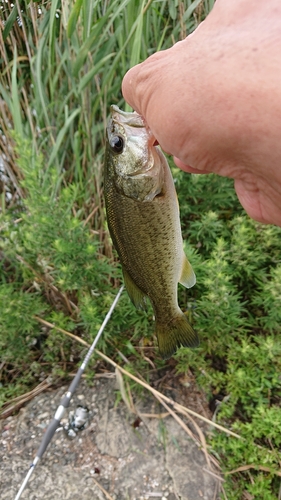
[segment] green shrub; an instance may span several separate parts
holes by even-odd
[[[98,232],[94,233],[82,218],[83,211],[80,207],[81,195],[75,183],[56,189],[59,175],[56,169],[44,167],[42,155],[36,155],[27,140],[16,138],[14,146],[18,159],[18,165],[24,177],[20,185],[25,191],[25,197],[18,201],[16,208],[9,209],[0,217],[1,233],[0,250],[3,256],[0,269],[0,326],[2,334],[0,344],[3,380],[2,402],[16,391],[24,392],[30,383],[40,375],[64,376],[69,372],[68,359],[75,363],[81,358],[81,349],[67,337],[56,330],[42,325],[42,319],[60,328],[71,332],[91,343],[94,339],[113,300],[115,291],[111,283],[120,280],[120,272],[113,261],[104,256]],[[132,307],[128,298],[123,296],[116,314],[116,322],[109,324],[98,347],[110,354],[123,347],[127,356],[134,350],[131,339],[143,335],[152,336],[152,314],[147,316],[139,313]],[[38,368],[37,363],[43,363],[42,371],[30,372],[31,363]],[[21,374],[21,384],[13,388],[10,387]],[[17,376],[10,379],[9,372],[14,372]]]
[[[212,398],[223,399],[217,417],[219,422],[242,436],[240,441],[216,431],[211,440],[212,449],[221,456],[224,472],[246,466],[244,470],[226,476],[225,491],[230,500],[245,498],[246,493],[259,500],[276,499],[279,489],[279,482],[276,472],[280,469],[281,379],[281,357],[280,326],[281,322],[280,293],[281,276],[280,271],[280,246],[281,228],[261,225],[252,220],[243,213],[236,200],[232,201],[233,214],[228,208],[229,200],[233,200],[234,193],[231,181],[213,176],[193,176],[179,172],[177,176],[181,212],[189,242],[188,248],[197,246],[197,255],[191,258],[197,273],[197,285],[188,294],[195,325],[202,343],[198,350],[180,349],[176,355],[178,372],[184,372],[190,368],[196,373],[197,379]],[[212,193],[207,205],[207,199],[200,200],[200,192],[208,191],[211,185]],[[226,202],[224,206],[220,196],[222,188]]]

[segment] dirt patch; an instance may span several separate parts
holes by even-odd
[[[134,403],[137,414],[132,414],[122,400],[117,403],[115,373],[96,380],[93,387],[89,387],[85,382],[81,383],[71,403],[70,411],[80,405],[86,405],[89,410],[89,422],[86,428],[80,432],[71,441],[62,427],[58,430],[43,457],[35,469],[26,489],[22,495],[23,499],[34,500],[43,498],[47,500],[64,499],[90,499],[141,500],[157,498],[164,500],[216,500],[219,496],[219,481],[212,474],[204,454],[174,419],[166,414],[165,409],[149,394]],[[13,500],[39,447],[44,431],[53,417],[61,398],[67,387],[63,387],[53,392],[49,392],[39,395],[16,415],[1,422],[2,444],[0,455],[0,481],[1,499]],[[182,379],[166,374],[154,383],[163,393],[205,416],[210,417],[207,403],[192,379]],[[63,423],[68,421],[67,415]],[[191,426],[186,419],[185,424]]]

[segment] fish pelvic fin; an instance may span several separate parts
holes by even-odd
[[[145,295],[135,283],[127,271],[123,266],[122,270],[126,289],[131,301],[137,309],[141,309],[145,310],[146,308],[146,297]]]
[[[156,333],[158,341],[159,349],[160,354],[163,359],[168,359],[176,352],[177,348],[182,346],[187,347],[199,347],[199,340],[198,336],[189,323],[185,314],[180,311],[178,315],[174,317],[171,321],[165,324],[156,321]]]
[[[194,286],[196,282],[196,277],[192,267],[187,258],[185,254],[183,252],[182,263],[182,268],[181,272],[180,283],[187,288],[190,288]]]

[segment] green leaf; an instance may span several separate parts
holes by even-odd
[[[5,23],[5,27],[3,31],[3,38],[4,42],[5,42],[17,18],[18,12],[17,5],[15,4],[6,22]]]
[[[67,25],[67,35],[70,39],[72,35],[73,34],[76,27],[80,12],[81,8],[83,4],[83,0],[76,0],[70,14],[69,19]]]
[[[104,18],[100,19],[95,25],[92,30],[90,35],[81,46],[78,53],[75,61],[73,65],[73,76],[77,76],[85,61],[86,57],[87,57],[92,46],[93,46],[94,42],[98,40],[97,46],[99,46],[101,41],[100,38],[100,34],[107,20],[107,16],[104,16]]]
[[[76,116],[81,112],[81,108],[79,108],[72,112],[72,113],[66,120],[64,124],[57,137],[56,142],[52,150],[47,166],[50,167],[55,159],[58,153],[58,151],[62,144],[62,142],[71,124]]]
[[[19,90],[17,80],[17,51],[15,47],[15,49],[13,62],[12,75],[12,112],[15,131],[20,135],[23,136],[23,127],[21,113],[21,108],[19,96]]]
[[[176,19],[177,15],[177,13],[176,4],[172,2],[170,2],[169,5],[169,11],[170,17],[174,20]]]
[[[104,67],[104,63],[115,55],[115,53],[111,54],[109,54],[102,59],[96,64],[94,66],[89,72],[84,75],[80,81],[78,89],[78,93],[80,93],[99,71]]]
[[[133,25],[136,26],[135,31],[132,50],[130,64],[130,66],[134,66],[140,62],[140,53],[142,37],[143,25],[143,9],[145,4],[144,0],[141,5],[140,12],[136,20],[136,24]]]

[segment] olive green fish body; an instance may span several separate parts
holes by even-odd
[[[105,176],[104,187],[108,225],[113,242],[121,261],[126,288],[132,301],[136,307],[144,307],[146,296],[150,299],[155,313],[156,329],[160,352],[163,358],[169,358],[180,345],[195,346],[199,343],[197,337],[178,305],[177,294],[178,281],[189,287],[195,284],[195,276],[183,250],[178,204],[172,176],[166,160],[160,148],[152,145],[153,138],[136,113],[125,113],[113,107],[111,120],[107,129],[108,137],[105,164]],[[123,150],[118,142],[118,137],[123,144]],[[115,151],[120,146],[121,151]]]
[[[135,283],[151,301],[157,316],[164,315],[169,319],[170,309],[178,307],[174,290],[180,278],[178,262],[179,254],[182,250],[177,244],[178,238],[171,237],[171,232],[178,233],[173,214],[177,207],[172,207],[174,201],[171,197],[168,203],[161,195],[151,202],[142,202],[128,198],[112,189],[106,187],[107,209],[108,222],[111,235],[122,265]],[[163,297],[165,297],[165,307],[163,307]]]

